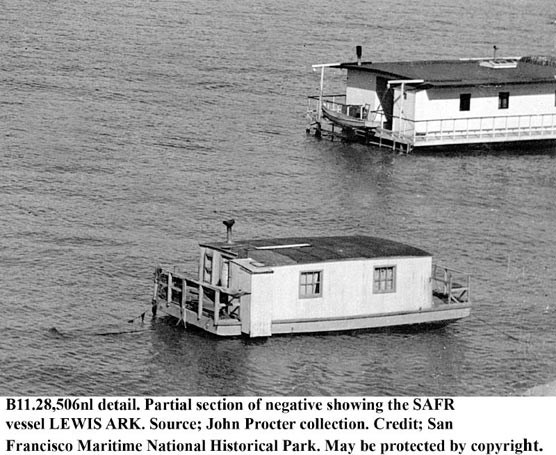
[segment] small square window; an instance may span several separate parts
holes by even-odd
[[[460,94],[460,111],[470,111],[470,106],[471,94],[467,93],[463,94]]]
[[[301,272],[300,277],[300,283],[299,294],[300,298],[305,298],[320,297],[322,294],[322,271],[313,271],[309,272]]]
[[[396,291],[396,266],[388,266],[386,267],[374,267],[373,293],[392,293]]]
[[[509,92],[499,92],[499,99],[498,108],[501,109],[508,109],[509,107]]]

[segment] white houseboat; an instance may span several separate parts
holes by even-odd
[[[308,115],[310,122],[309,130],[318,135],[329,133],[347,134],[378,145],[385,145],[405,151],[472,144],[519,145],[526,141],[539,145],[554,144],[556,139],[556,57],[496,57],[496,47],[492,58],[427,61],[383,62],[361,62],[361,46],[357,46],[357,61],[349,63],[317,64],[312,68],[321,72],[320,94],[309,97]],[[348,71],[345,92],[336,96],[324,93],[324,72],[327,67]]]
[[[469,278],[467,274],[432,264],[432,256],[420,249],[394,241],[364,236],[286,238],[231,241],[231,223],[228,222],[228,240],[201,244],[198,274],[192,276],[176,267],[156,267],[152,306],[154,315],[169,314],[185,325],[195,326],[218,336],[268,337],[279,334],[340,331],[420,324],[445,324],[470,315]]]

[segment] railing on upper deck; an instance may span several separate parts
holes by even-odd
[[[433,294],[443,299],[449,304],[453,304],[470,303],[470,275],[464,272],[434,264],[432,272],[433,288]]]
[[[153,304],[160,300],[165,301],[167,306],[175,305],[179,307],[181,319],[186,322],[185,310],[188,309],[196,313],[199,320],[202,315],[211,316],[214,320],[214,324],[218,325],[220,318],[240,320],[240,298],[249,293],[203,282],[175,269],[172,271],[166,270],[158,266],[155,271],[153,298]]]

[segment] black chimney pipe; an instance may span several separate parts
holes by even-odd
[[[231,220],[227,220],[223,221],[223,223],[227,228],[227,236],[226,243],[230,244],[233,243],[232,236],[232,226],[234,225],[235,221],[234,219],[229,219]]]
[[[356,47],[357,63],[360,67],[361,64],[362,52],[362,47],[361,45],[357,45]]]

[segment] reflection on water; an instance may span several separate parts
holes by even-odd
[[[425,331],[396,329],[363,331],[335,334],[284,336],[253,340],[240,338],[218,339],[196,330],[184,330],[171,325],[170,320],[157,322],[152,335],[154,352],[150,379],[154,394],[164,394],[171,390],[180,390],[180,386],[191,395],[254,395],[263,387],[270,395],[294,396],[339,394],[338,383],[342,383],[342,393],[361,395],[396,395],[402,387],[410,394],[453,394],[455,390],[464,390],[475,374],[465,367],[472,361],[465,356],[469,345],[459,337],[455,325]]]

